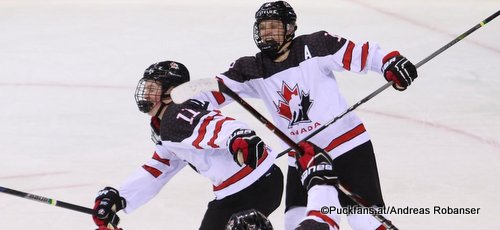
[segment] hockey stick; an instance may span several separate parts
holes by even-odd
[[[300,141],[304,141],[308,140],[338,120],[343,117],[348,113],[354,110],[358,107],[371,99],[392,85],[394,81],[389,81],[381,87],[376,90],[350,107],[342,113],[326,123],[322,126],[315,130]],[[433,53],[416,64],[415,67],[418,68],[444,51],[472,33],[489,22],[495,18],[500,15],[500,10],[495,13],[468,30],[450,42],[434,52]],[[288,148],[277,155],[280,157],[289,152],[293,148]]]
[[[218,80],[219,85],[218,87],[220,91],[226,94],[232,98],[248,111],[255,117],[259,119],[265,126],[279,137],[283,141],[290,145],[293,149],[297,151],[297,154],[303,154],[303,152],[299,145],[277,128],[268,120],[261,114],[250,105],[237,94],[229,88],[220,80]],[[351,192],[337,180],[337,182],[334,186],[357,204],[362,207],[368,208],[372,207],[365,200],[358,195]],[[399,229],[395,227],[390,220],[387,219],[376,211],[370,213],[385,227],[389,230],[396,230]]]
[[[212,91],[223,92],[232,98],[255,117],[283,141],[297,151],[297,154],[303,154],[302,150],[297,143],[292,140],[255,109],[244,100],[236,93],[229,88],[220,80],[219,81],[214,78],[207,78],[199,80],[187,82],[176,87],[170,93],[172,100],[176,103],[181,103],[202,92],[208,92]],[[358,195],[351,192],[338,181],[334,186],[361,207],[369,208],[370,206],[365,200]],[[388,220],[383,216],[374,211],[375,212],[370,212],[375,218],[389,230],[397,230],[397,228]]]
[[[171,93],[172,98],[174,102],[179,103],[184,101],[201,92],[216,91],[224,92],[234,99],[261,121],[264,124],[274,133],[292,147],[277,155],[279,157],[289,152],[292,148],[296,150],[300,153],[302,152],[296,143],[278,129],[263,116],[231,90],[229,88],[222,84],[218,86],[213,79],[204,79],[197,82],[192,82],[186,83],[175,88]],[[368,101],[393,84],[394,82],[390,81],[349,108],[347,110],[307,136],[302,141],[307,140],[338,120],[361,105]],[[456,38],[415,65],[417,68],[424,64],[476,30],[495,18],[500,14],[500,11],[497,12]],[[359,196],[357,196],[349,191],[339,183],[336,187],[347,195],[357,203],[363,207],[367,207]],[[387,219],[380,215],[373,214],[376,219],[389,229],[397,229]]]
[[[202,79],[185,83],[173,89],[171,93],[172,100],[177,103],[181,103],[202,92],[220,91],[217,81],[212,78],[205,78],[207,79]],[[308,140],[338,120],[368,101],[392,85],[393,81],[390,81],[353,105],[346,110],[311,133],[301,140],[302,141]],[[444,51],[469,35],[495,18],[500,15],[500,10],[498,11],[468,30],[450,42],[434,52],[430,55],[419,62],[415,66],[418,68]],[[288,148],[277,155],[280,157],[289,152],[293,148]],[[271,125],[270,129],[274,132],[275,127],[269,122],[265,122],[266,126]],[[262,116],[256,116],[259,120],[266,119]],[[291,147],[293,147],[293,144],[289,143]]]
[[[41,196],[23,192],[4,187],[0,186],[0,192],[24,198],[31,200],[37,201],[51,205],[60,207],[73,210],[79,212],[93,215],[94,214],[94,210],[89,208],[80,206],[49,198],[48,198]]]

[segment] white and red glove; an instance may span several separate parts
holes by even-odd
[[[257,136],[255,132],[251,130],[247,129],[238,129],[232,133],[229,139],[229,150],[233,156],[234,161],[240,166],[245,164],[254,169],[258,166],[259,160],[262,156],[266,150],[265,145],[261,138]]]
[[[383,62],[382,71],[386,80],[394,82],[393,87],[398,90],[401,91],[405,90],[418,76],[416,68],[408,59],[401,55],[400,55],[398,51],[393,51],[388,54],[383,58]]]
[[[96,214],[92,216],[95,223],[98,227],[98,230],[106,230],[110,229],[121,230],[123,229],[117,227],[120,219],[116,213],[126,207],[126,202],[124,198],[120,196],[118,190],[111,187],[105,187],[104,189],[99,191],[97,196],[95,200],[94,208],[93,208]]]

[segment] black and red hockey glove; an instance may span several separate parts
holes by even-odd
[[[382,71],[386,80],[394,82],[393,87],[398,90],[401,91],[405,90],[417,77],[417,71],[415,66],[405,57],[400,55],[398,51],[393,51],[385,56],[383,59]]]
[[[126,202],[124,198],[120,196],[118,190],[111,187],[105,187],[104,189],[99,191],[95,201],[94,207],[95,215],[92,216],[95,223],[98,227],[98,230],[103,230],[112,229],[123,230],[117,227],[120,219],[116,213],[126,207]]]
[[[320,148],[314,144],[308,141],[298,143],[304,154],[296,154],[296,161],[298,169],[301,174],[301,180],[304,187],[308,190],[315,185],[333,185],[337,182],[337,178],[334,173],[332,163],[333,161],[326,151]]]
[[[256,135],[254,131],[247,129],[238,129],[232,133],[229,139],[229,150],[233,156],[234,161],[240,166],[245,164],[254,169],[258,166],[259,160],[266,150],[265,145],[261,138]]]

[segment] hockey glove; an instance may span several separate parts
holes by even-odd
[[[334,175],[331,157],[325,151],[309,141],[305,141],[298,144],[303,151],[303,155],[296,154],[296,161],[298,169],[301,174],[301,181],[304,187],[308,190],[315,185],[333,185],[337,183],[337,177]]]
[[[393,51],[385,56],[383,59],[382,71],[386,80],[394,82],[393,87],[398,90],[401,91],[405,90],[417,77],[417,71],[415,66],[406,58],[400,55],[398,51]]]
[[[229,150],[233,156],[234,161],[240,166],[245,164],[254,169],[258,166],[258,161],[264,153],[266,151],[264,142],[256,135],[254,131],[247,129],[238,129],[232,133],[229,139]]]
[[[111,187],[105,187],[104,189],[99,191],[97,196],[95,200],[94,210],[96,214],[92,216],[95,223],[99,228],[97,230],[116,229],[122,230],[118,228],[119,218],[116,213],[126,207],[126,202],[124,198],[120,196],[118,190]]]

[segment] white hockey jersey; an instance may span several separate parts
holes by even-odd
[[[228,137],[237,129],[248,129],[247,125],[231,118],[223,116],[219,111],[207,111],[207,103],[195,100],[190,100],[180,105],[174,104],[169,105],[161,120],[152,118],[152,129],[160,133],[161,139],[157,144],[153,157],[122,184],[119,190],[121,196],[125,198],[127,205],[124,211],[128,213],[152,199],[173,176],[188,164],[194,168],[197,172],[211,181],[216,199],[221,199],[229,195],[236,193],[249,186],[266,173],[273,164],[276,156],[268,147],[259,162],[259,166],[255,169],[245,166],[239,166],[234,162],[232,154],[228,151]]]
[[[299,36],[292,41],[288,58],[278,64],[259,52],[256,56],[242,57],[232,64],[229,70],[217,76],[231,89],[242,97],[261,98],[271,114],[276,126],[296,142],[300,140],[346,110],[348,106],[345,100],[339,91],[334,71],[338,72],[346,70],[361,73],[365,73],[369,70],[381,73],[382,60],[386,53],[381,50],[377,44],[370,43],[358,44],[343,38],[331,35],[323,30],[312,34]],[[314,143],[328,151],[333,159],[359,145],[368,141],[369,137],[361,121],[353,111],[310,139]],[[233,100],[226,95],[214,92],[198,95],[204,100],[209,100],[212,104],[220,107]],[[289,154],[289,165],[295,166],[293,154]]]

